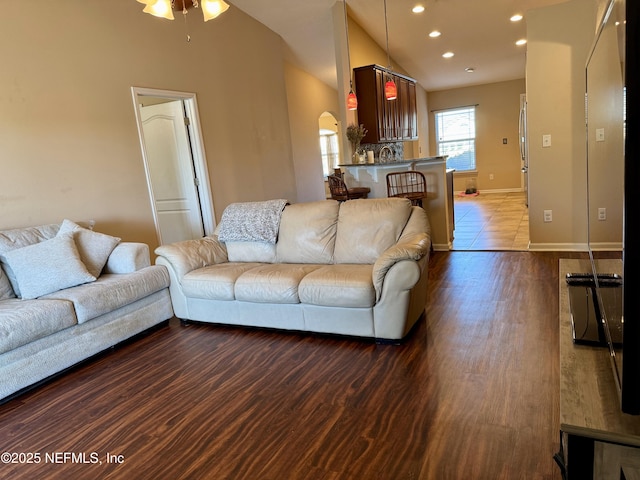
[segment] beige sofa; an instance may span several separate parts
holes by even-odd
[[[404,198],[354,200],[341,203],[332,200],[288,205],[281,214],[276,243],[252,241],[220,241],[217,235],[158,247],[156,263],[167,267],[171,277],[170,292],[175,316],[184,320],[335,334],[393,341],[402,339],[424,312],[427,292],[427,267],[430,250],[430,228],[426,212]]]
[[[117,238],[91,231],[65,219],[61,225],[53,224],[0,231],[0,404],[24,390],[147,329],[171,318],[173,314],[168,289],[169,277],[165,268],[150,264],[149,248],[146,244],[121,241]]]

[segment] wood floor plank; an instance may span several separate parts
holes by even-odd
[[[511,479],[559,480],[560,476],[551,456],[558,450],[558,254],[523,252],[435,252],[431,258],[427,313],[402,345],[379,345],[369,341],[198,324],[181,325],[176,320],[138,340],[118,348],[0,407],[0,452],[69,452],[99,455],[99,464],[41,462],[37,464],[0,464],[0,478],[149,479],[377,479],[480,480]],[[121,455],[122,463],[107,463],[106,454]]]

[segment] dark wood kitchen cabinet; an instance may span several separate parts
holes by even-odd
[[[356,94],[358,98],[358,123],[363,124],[368,131],[367,135],[363,138],[362,143],[373,143],[418,140],[417,122],[416,85],[415,80],[377,65],[354,68]],[[393,100],[386,100],[384,91],[386,82],[390,77],[397,85],[397,98]]]

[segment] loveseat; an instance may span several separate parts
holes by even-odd
[[[156,263],[167,267],[171,277],[170,292],[175,315],[182,320],[326,333],[394,341],[402,339],[424,312],[427,292],[427,268],[430,250],[430,226],[424,209],[412,206],[409,200],[397,198],[351,200],[342,203],[332,200],[287,205],[280,215],[275,242],[220,238],[225,225],[225,214],[218,226],[218,235],[161,246],[156,249]]]
[[[148,246],[141,243],[121,242],[119,238],[99,233],[66,220],[60,225],[47,225],[0,231],[0,401],[9,399],[19,392],[172,317],[172,311],[168,288],[170,278],[165,267],[151,266]]]

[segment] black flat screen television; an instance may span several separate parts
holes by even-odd
[[[621,410],[626,414],[640,415],[640,290],[637,285],[640,279],[640,234],[636,217],[640,215],[640,124],[638,117],[640,110],[640,88],[638,84],[638,4],[636,0],[612,0],[604,12],[586,68],[586,96],[589,239],[589,252],[593,269],[594,294],[606,344],[610,351],[611,364],[620,399]],[[611,294],[601,280],[609,275],[621,273],[622,284],[618,300],[611,302]],[[619,261],[618,272],[611,271],[611,260]]]

